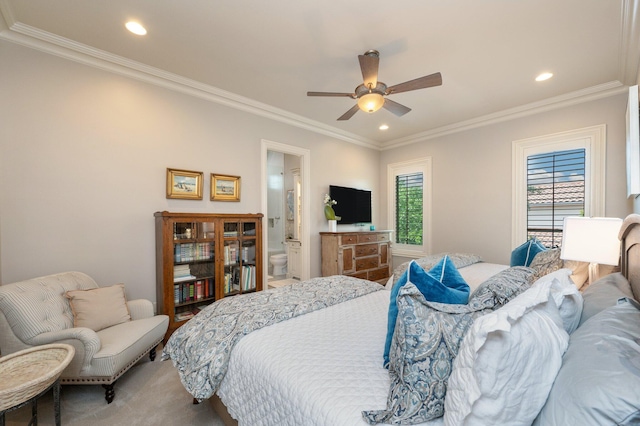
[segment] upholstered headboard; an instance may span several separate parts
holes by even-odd
[[[630,281],[635,300],[640,300],[640,214],[631,214],[625,218],[619,232],[619,238],[621,241],[621,272]]]

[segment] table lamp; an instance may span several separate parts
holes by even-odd
[[[589,262],[589,284],[599,278],[598,264],[618,265],[620,254],[620,243],[618,235],[623,219],[613,218],[564,217],[564,222],[561,252],[561,259],[578,261]]]

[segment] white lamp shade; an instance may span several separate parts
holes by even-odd
[[[374,112],[380,109],[384,104],[384,99],[382,95],[378,93],[369,93],[360,97],[357,102],[360,109],[363,111],[370,113]]]
[[[617,265],[620,257],[620,241],[617,237],[622,223],[622,219],[616,218],[597,218],[575,217],[567,217],[564,219],[563,236],[561,251],[561,258],[565,260],[571,260],[610,265]]]

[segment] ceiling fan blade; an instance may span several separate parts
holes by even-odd
[[[385,98],[385,103],[384,101],[383,107],[397,116],[402,116],[407,113],[411,111],[411,109],[403,105],[393,101],[387,98]]]
[[[348,120],[359,110],[359,106],[356,104],[350,109],[340,117],[336,120],[340,121],[343,121]]]
[[[325,92],[307,92],[307,96],[317,96],[338,97],[348,97],[355,98],[355,94],[349,93],[326,92]]]
[[[377,85],[378,72],[379,64],[379,57],[377,51],[368,51],[363,55],[359,55],[358,57],[363,77],[364,85],[367,88],[375,88]]]
[[[442,77],[439,72],[426,76],[422,77],[393,86],[387,88],[386,94],[405,92],[420,89],[431,87],[438,86],[442,84]]]

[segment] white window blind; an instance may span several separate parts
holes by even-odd
[[[547,247],[560,247],[562,240],[562,229],[565,216],[584,216],[585,208],[585,149],[570,150],[550,152],[527,156],[527,238],[536,238]]]

